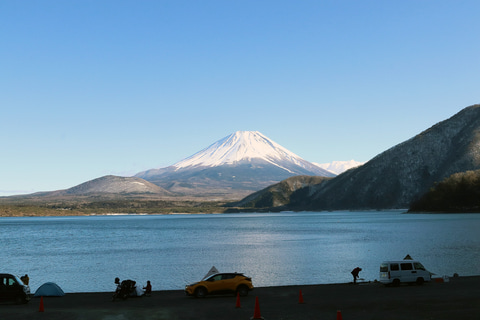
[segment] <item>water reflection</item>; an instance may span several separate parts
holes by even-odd
[[[377,279],[379,262],[389,259],[400,259],[409,254],[422,261],[427,268],[440,275],[458,273],[462,275],[480,275],[480,238],[478,231],[480,224],[480,215],[407,215],[400,212],[305,212],[298,213],[160,216],[115,216],[47,218],[0,218],[0,239],[5,252],[15,253],[2,261],[4,272],[30,275],[32,291],[46,281],[55,281],[67,292],[112,291],[114,277],[134,279],[143,284],[150,279],[155,289],[182,289],[185,284],[198,280],[214,265],[221,271],[234,271],[243,272],[252,277],[255,286],[351,282],[350,271],[357,266],[362,267],[361,277],[370,280]]]

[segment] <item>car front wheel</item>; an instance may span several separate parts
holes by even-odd
[[[195,297],[198,298],[202,298],[206,296],[207,295],[207,291],[205,287],[200,287],[195,290]]]

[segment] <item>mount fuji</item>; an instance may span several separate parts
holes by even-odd
[[[334,174],[320,167],[301,158],[257,131],[238,131],[217,141],[206,148],[168,167],[148,170],[134,175],[151,182],[171,192],[202,196],[213,196],[232,195],[243,196],[271,185],[292,176],[301,175],[309,175],[329,177],[334,177]]]

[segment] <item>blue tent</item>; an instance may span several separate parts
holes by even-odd
[[[51,282],[47,282],[40,286],[36,291],[34,295],[35,297],[46,296],[44,297],[51,296],[64,296],[65,294],[63,290],[55,283]]]

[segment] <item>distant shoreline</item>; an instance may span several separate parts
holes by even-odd
[[[239,210],[234,212],[231,211],[227,212],[165,212],[133,213],[87,213],[65,214],[14,214],[6,214],[0,211],[0,218],[13,217],[21,218],[22,217],[77,217],[82,216],[86,217],[91,216],[138,216],[161,215],[213,215],[243,213],[295,213],[308,212],[306,211],[273,211],[251,210]],[[480,214],[480,212],[412,212],[405,209],[387,209],[383,210],[346,210],[324,211],[307,211],[310,212],[361,212],[390,212],[394,211],[403,214],[413,214],[411,215],[420,214],[438,215],[455,214]]]
[[[0,198],[0,217],[18,217],[27,216],[31,217],[40,216],[78,216],[101,215],[118,215],[122,214],[126,215],[169,214],[199,214],[224,213],[228,208],[224,207],[226,201],[205,201],[196,199],[190,200],[169,200],[147,199],[81,199],[41,199]]]

